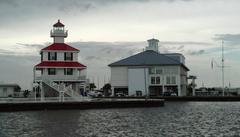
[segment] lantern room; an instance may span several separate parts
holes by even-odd
[[[60,20],[58,20],[58,22],[53,25],[53,28],[50,33],[51,37],[53,37],[54,41],[54,43],[64,43],[64,38],[66,38],[68,34],[67,29],[65,32],[64,24],[60,22]]]

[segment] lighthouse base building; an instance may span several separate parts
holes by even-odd
[[[44,48],[40,51],[41,58],[41,62],[39,64],[35,65],[33,70],[34,78],[35,92],[43,98],[46,97],[73,97],[75,100],[85,94],[86,88],[86,69],[87,67],[78,61],[78,53],[81,52],[77,49],[64,43],[64,38],[68,37],[68,32],[64,29],[64,25],[59,21],[53,25],[53,29],[51,30],[50,34],[54,41],[52,44]]]

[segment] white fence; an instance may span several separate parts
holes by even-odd
[[[0,98],[0,103],[20,103],[35,102],[83,102],[95,100],[89,97],[85,97],[81,96],[79,97],[66,97],[62,98],[58,97],[44,97],[41,101],[41,98]]]
[[[0,98],[0,103],[30,103],[49,102],[87,102],[91,101],[95,102],[100,101],[146,101],[163,100],[161,99],[146,99],[148,98],[142,99],[132,99],[124,98],[126,99],[116,98],[99,98],[83,97],[78,97],[77,101],[75,96],[74,98],[71,97],[66,97],[62,98],[58,97],[45,97],[42,101],[41,98]]]

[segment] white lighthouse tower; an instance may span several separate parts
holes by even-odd
[[[53,25],[53,29],[50,31],[50,35],[53,39],[53,44],[50,45],[44,48],[40,51],[41,58],[41,62],[34,67],[34,83],[38,84],[41,90],[40,94],[42,99],[45,97],[53,97],[66,96],[74,98],[72,99],[77,99],[83,95],[84,95],[86,84],[86,66],[82,64],[78,61],[78,56],[79,50],[64,43],[64,39],[68,36],[68,32],[64,29],[64,24],[62,24],[59,19],[58,22]]]

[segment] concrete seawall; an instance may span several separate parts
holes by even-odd
[[[126,108],[145,107],[159,107],[164,106],[164,100],[160,99],[154,99],[146,100],[140,99],[142,100],[129,100],[113,101],[115,100],[107,101],[95,101],[75,102],[31,102],[19,103],[21,102],[15,103],[0,103],[0,112],[13,111],[18,111],[37,110],[49,110],[68,109],[94,109],[113,108]]]
[[[240,96],[223,96],[225,97],[221,96],[185,96],[181,97],[175,96],[160,96],[158,97],[149,97],[152,99],[164,99],[166,101],[240,101]],[[104,98],[119,99],[117,98],[126,99],[142,99],[146,97],[106,97]]]
[[[240,96],[223,96],[225,97],[221,96],[197,96],[193,97],[189,96],[184,96],[186,97],[161,97],[161,98],[166,100],[164,101],[240,101]]]

